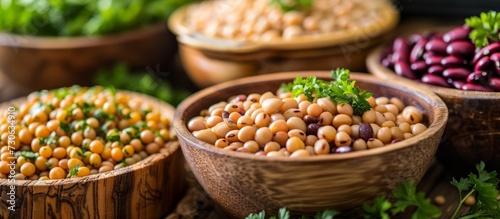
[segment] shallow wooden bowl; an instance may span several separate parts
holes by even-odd
[[[442,143],[437,153],[438,159],[451,168],[471,168],[481,161],[485,162],[487,168],[496,169],[500,169],[500,127],[500,92],[490,92],[468,91],[429,85],[417,82],[397,75],[391,70],[380,64],[380,58],[385,46],[381,46],[371,52],[367,59],[367,67],[370,73],[384,80],[393,81],[399,81],[410,87],[416,87],[434,92],[445,102],[449,110],[449,117]]]
[[[396,9],[388,3],[381,11],[381,16],[374,18],[375,22],[365,27],[354,27],[348,30],[335,32],[318,36],[303,36],[288,40],[275,40],[268,42],[240,42],[221,40],[205,37],[189,29],[185,21],[187,14],[187,6],[176,10],[169,19],[169,27],[178,38],[180,59],[188,75],[196,85],[202,88],[230,80],[253,75],[285,71],[314,70],[328,70],[340,67],[346,68],[356,71],[366,71],[364,61],[369,50],[385,40],[398,23],[399,15]]]
[[[176,205],[185,192],[185,176],[184,159],[177,140],[165,143],[165,148],[137,163],[120,169],[79,178],[73,178],[58,180],[48,180],[44,181],[0,179],[0,218],[160,218],[166,216]],[[173,116],[175,109],[171,106],[146,95],[128,92],[130,98],[137,98],[150,103],[167,115]],[[0,111],[14,104],[18,105],[27,99],[20,98],[9,102],[0,104]],[[13,205],[15,212],[8,209]],[[14,202],[10,202],[12,192],[13,198]]]
[[[423,176],[433,159],[444,129],[448,115],[446,106],[434,93],[415,88],[411,88],[381,80],[367,74],[352,74],[351,77],[359,87],[373,92],[375,96],[399,97],[407,104],[412,104],[424,111],[429,128],[423,133],[413,138],[399,142],[389,146],[369,150],[296,159],[259,157],[252,154],[229,152],[197,139],[187,128],[187,122],[211,105],[238,94],[263,93],[269,91],[275,92],[283,82],[291,82],[297,75],[306,76],[314,75],[326,80],[331,79],[329,72],[290,72],[257,76],[234,80],[207,88],[189,97],[179,105],[174,116],[174,125],[185,157],[195,176],[206,191],[229,215],[235,218],[243,218],[249,214],[259,212],[264,209],[268,212],[277,212],[278,208],[285,207],[296,213],[311,213],[326,209],[349,210],[359,207],[365,202],[396,187],[401,182],[415,179],[417,183]]]
[[[154,69],[156,65],[166,66],[177,50],[175,38],[169,31],[166,24],[160,23],[132,31],[99,37],[34,37],[5,34],[0,34],[0,72],[4,74],[14,83],[23,89],[31,91],[69,86],[76,84],[88,86],[92,85],[95,72],[104,67],[109,67],[119,62],[127,63],[131,68],[143,70],[148,66]]]

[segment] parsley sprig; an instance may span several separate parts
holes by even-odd
[[[500,26],[500,14],[495,11],[491,11],[487,12],[482,12],[479,17],[475,16],[465,19],[465,24],[473,29],[469,35],[469,38],[475,43],[476,47],[481,48],[486,46],[495,41],[500,40],[500,36],[499,32]]]
[[[334,217],[335,216],[339,214],[339,212],[334,210],[326,210],[322,212],[318,212],[313,218],[314,219],[333,219]],[[280,208],[277,216],[271,216],[267,218],[269,219],[290,219],[290,212],[285,208]],[[257,214],[250,214],[250,215],[245,218],[247,219],[266,219],[266,211],[262,211]],[[310,217],[308,217],[303,215],[300,219],[306,219]]]
[[[470,173],[467,178],[461,178],[460,180],[452,179],[451,184],[455,186],[458,189],[460,200],[459,204],[454,213],[452,218],[456,218],[459,210],[465,201],[469,196],[474,195],[476,199],[476,203],[471,208],[470,214],[459,218],[500,218],[500,200],[496,200],[499,193],[497,186],[500,180],[497,177],[496,171],[489,172],[485,170],[485,163],[481,161],[476,167],[478,174]],[[461,195],[465,192],[467,192],[465,196]]]
[[[270,0],[270,3],[273,4],[280,6],[281,10],[284,12],[292,11],[297,10],[307,10],[311,8],[313,3],[313,0]]]
[[[293,83],[283,84],[281,88],[285,91],[291,91],[293,97],[297,97],[301,94],[303,94],[311,101],[316,98],[328,97],[337,104],[350,104],[352,107],[356,115],[362,115],[365,111],[369,110],[371,106],[366,99],[372,96],[372,93],[362,90],[355,86],[355,81],[350,81],[350,71],[346,69],[341,69],[332,70],[331,76],[334,80],[330,82],[325,81],[312,76],[305,78],[299,76],[294,79]]]

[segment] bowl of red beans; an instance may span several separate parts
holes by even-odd
[[[370,49],[383,42],[385,37],[396,27],[400,15],[390,1],[359,1],[337,0],[293,1],[248,0],[241,1],[223,0],[215,0],[196,3],[176,10],[169,19],[169,27],[176,36],[179,43],[179,56],[188,76],[198,87],[202,88],[222,82],[243,77],[282,71],[315,70],[328,70],[340,67],[358,71],[366,71],[364,59]]]
[[[381,46],[373,51],[367,59],[367,65],[369,72],[383,79],[402,82],[411,87],[420,87],[435,92],[446,104],[449,110],[449,118],[442,144],[437,153],[440,160],[450,168],[468,168],[481,161],[485,162],[488,167],[496,169],[500,167],[500,151],[497,146],[500,142],[500,82],[500,41],[476,37],[484,29],[474,28],[471,17],[465,25],[453,27],[444,27],[412,33],[408,35],[400,36],[387,45]],[[492,12],[484,13],[484,17],[490,16]]]
[[[419,181],[432,161],[440,141],[448,115],[446,106],[434,93],[417,88],[408,88],[400,84],[387,82],[367,74],[353,73],[338,69],[334,71],[287,72],[248,77],[230,81],[206,88],[187,98],[178,107],[174,116],[174,126],[184,155],[196,178],[212,198],[230,217],[241,218],[262,210],[275,211],[282,207],[299,214],[309,214],[325,209],[334,209],[348,212],[360,207],[362,203],[393,189],[401,182],[411,180]]]

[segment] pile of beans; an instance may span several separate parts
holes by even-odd
[[[353,109],[349,104],[337,105],[328,98],[319,98],[311,102],[303,95],[292,99],[290,93],[280,93],[276,95],[271,92],[261,94],[254,93],[247,95],[239,95],[222,102],[217,103],[202,111],[199,116],[193,118],[187,123],[188,128],[196,138],[226,150],[251,153],[261,156],[302,157],[364,150],[379,147],[413,137],[425,131],[427,127],[422,123],[424,116],[422,112],[414,106],[407,106],[398,98],[379,97],[367,99],[373,108],[365,112],[361,116],[353,114]]]
[[[0,178],[6,179],[11,174],[9,163],[15,161],[16,179],[40,180],[72,178],[111,171],[139,162],[150,155],[166,149],[163,145],[171,139],[169,131],[170,122],[166,115],[161,115],[159,111],[139,98],[131,96],[123,92],[116,93],[112,90],[99,87],[85,88],[73,87],[60,89],[53,92],[37,92],[29,95],[27,102],[21,104],[17,110],[15,119],[7,120],[7,110],[0,115],[0,152],[1,156],[0,167]],[[10,136],[14,136],[12,143]],[[15,126],[10,122],[15,121]]]
[[[215,0],[211,1],[206,1],[192,6],[188,8],[186,23],[189,28],[194,32],[200,33],[205,36],[216,38],[226,39],[234,41],[268,41],[281,38],[288,39],[305,35],[316,35],[346,30],[353,28],[360,28],[378,23],[384,18],[381,14],[383,6],[390,4],[389,1],[383,0],[372,1],[354,0],[314,0],[311,8],[307,11],[297,10],[287,12],[283,12],[279,6],[271,3],[271,0]]]
[[[469,27],[464,25],[453,29],[443,34],[413,35],[407,38],[399,38],[395,39],[387,54],[382,57],[381,62],[383,65],[393,70],[399,75],[427,84],[438,86],[447,87],[471,91],[500,91],[500,42],[494,42],[480,49],[476,48],[468,37],[471,30]]]

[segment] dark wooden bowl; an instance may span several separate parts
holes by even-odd
[[[259,212],[264,209],[268,212],[277,212],[278,208],[285,207],[296,213],[311,213],[326,209],[348,210],[359,207],[365,202],[371,200],[378,195],[387,193],[401,182],[412,179],[420,181],[433,159],[447,121],[447,107],[434,93],[415,88],[408,88],[402,85],[388,82],[365,74],[352,74],[351,77],[359,87],[373,92],[375,96],[399,97],[407,104],[414,105],[424,111],[429,128],[422,134],[389,146],[369,150],[296,159],[259,157],[252,154],[229,152],[197,139],[187,128],[187,122],[211,105],[238,94],[263,93],[269,91],[275,92],[283,82],[291,82],[297,75],[306,76],[315,75],[322,79],[330,80],[329,72],[288,72],[276,74],[271,74],[238,79],[207,88],[189,97],[179,105],[174,116],[174,125],[185,157],[195,176],[206,191],[229,215],[235,218],[243,218],[249,214]]]
[[[438,158],[447,166],[451,168],[471,168],[481,161],[485,162],[487,168],[496,169],[500,169],[500,132],[500,92],[489,92],[467,91],[424,84],[396,75],[396,73],[380,64],[380,58],[385,47],[381,46],[371,52],[366,61],[369,72],[378,77],[384,80],[391,81],[399,81],[410,87],[416,87],[434,92],[445,102],[449,110],[449,117],[442,143],[437,153]]]
[[[0,179],[0,209],[0,218],[156,218],[160,218],[165,216],[174,209],[178,202],[182,197],[186,188],[185,177],[184,159],[179,147],[178,141],[171,141],[166,143],[159,153],[151,155],[138,163],[120,169],[79,178],[71,178],[59,180],[18,180]],[[172,106],[146,95],[128,92],[130,98],[139,98],[143,101],[149,103],[166,115],[173,116],[175,110]],[[21,98],[0,104],[0,112],[13,104],[19,105],[19,103],[25,102],[27,98]],[[14,211],[8,210],[12,203],[8,202],[13,187],[14,193]]]
[[[6,75],[13,83],[29,92],[34,91],[69,86],[76,84],[88,86],[92,85],[95,72],[101,68],[110,66],[120,62],[127,63],[131,68],[145,70],[148,65],[155,70],[157,65],[166,66],[174,55],[177,49],[175,38],[169,31],[166,24],[160,23],[136,30],[118,34],[99,37],[34,37],[5,34],[0,34],[0,72]]]

